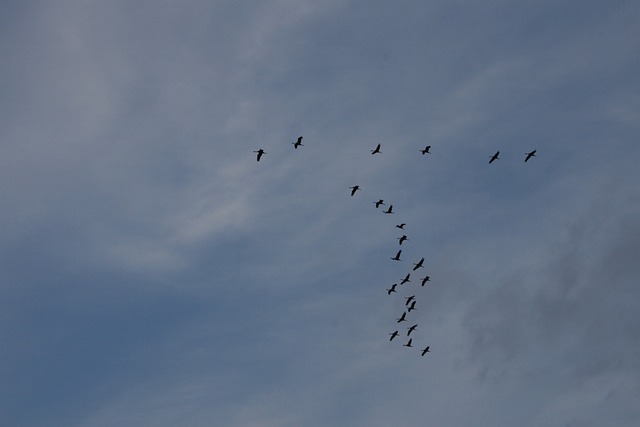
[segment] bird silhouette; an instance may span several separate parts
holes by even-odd
[[[352,189],[351,194],[351,196],[355,196],[353,195],[357,192],[356,191],[360,190],[360,189],[359,185],[356,185],[352,187],[348,187]]]
[[[410,338],[407,343],[402,346],[408,347],[412,347],[412,338]]]
[[[418,325],[416,324],[408,328],[407,336],[408,336],[416,329]]]
[[[391,341],[398,335],[398,331],[396,330],[397,331],[393,331],[395,332],[388,334],[391,335],[390,340]]]
[[[430,352],[429,350],[430,346],[428,346],[424,349],[423,349],[421,354],[423,357],[426,353]]]
[[[403,313],[401,317],[397,319],[397,323],[402,323],[400,322],[406,321],[406,314],[408,313],[404,312]]]
[[[526,157],[524,161],[525,162],[527,162],[531,157],[535,157],[536,150],[534,150],[528,153],[526,153]]]
[[[425,287],[423,286],[427,283],[426,282],[430,281],[430,276],[425,276],[425,277],[420,280],[422,280],[421,285],[421,286]]]
[[[384,199],[379,199],[378,201],[374,202],[372,203],[374,203],[376,208],[379,208],[380,205],[384,205],[385,204],[383,200]]]
[[[423,256],[419,261],[418,263],[414,263],[413,271],[417,270],[419,268],[423,268],[424,258]]]
[[[389,205],[388,209],[385,211],[383,212],[386,214],[393,214],[394,212],[392,211],[393,207],[393,205]]]
[[[498,159],[499,159],[499,155],[500,151],[497,151],[491,158],[489,161],[489,165],[490,164],[494,161]]]
[[[404,229],[404,228],[406,224],[407,223],[402,223],[395,226],[395,227],[400,229]]]
[[[413,301],[409,307],[408,310],[408,312],[411,312],[412,310],[416,310],[415,304],[416,306],[416,302],[414,299]]]
[[[415,298],[415,295],[411,295],[413,296],[405,297],[406,301],[405,305],[409,305],[411,301]]]
[[[294,149],[296,149],[300,146],[303,146],[302,141],[303,137],[301,136],[299,137],[298,137],[297,141],[291,143],[294,145]]]
[[[390,293],[397,292],[395,288],[396,288],[397,284],[393,284],[391,288],[389,289],[387,289],[388,295],[390,295],[392,294]]]
[[[398,238],[399,242],[399,243],[401,246],[403,242],[409,240],[406,235],[404,235]]]
[[[400,285],[403,285],[405,283],[410,282],[410,274],[409,272],[401,282]]]
[[[402,252],[402,250],[399,250],[395,256],[396,257],[392,257],[391,259],[397,261],[401,261],[400,257]]]
[[[258,149],[260,150],[254,151],[252,152],[257,153],[257,161],[259,162],[263,154],[267,154],[266,153],[263,149]]]
[[[372,155],[375,154],[381,153],[380,148],[381,148],[381,144],[377,144],[376,148],[373,150],[372,151]]]
[[[430,150],[431,146],[429,145],[424,148],[425,149],[420,150],[423,155],[430,154]]]

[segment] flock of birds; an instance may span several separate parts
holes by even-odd
[[[411,275],[424,268],[425,257],[421,257],[418,262],[414,263],[412,269],[397,283],[393,283],[386,291],[389,296],[398,292],[397,288],[411,282]],[[404,310],[400,317],[395,319],[397,324],[408,322],[407,316],[413,311],[417,310],[416,306],[417,302],[416,293],[410,292],[414,294],[404,297]],[[420,326],[416,323],[406,328],[406,334],[407,342],[401,345],[409,348],[413,348],[413,337],[410,335]],[[379,199],[373,202],[377,210],[382,206],[388,206],[383,212],[385,214],[394,214],[393,204],[386,205],[384,199]],[[399,248],[394,257],[390,257],[391,261],[402,262],[402,255],[403,249]],[[406,234],[403,234],[397,238],[399,247],[410,240]],[[536,156],[536,149],[525,153],[524,163],[528,162],[531,158]],[[299,136],[295,142],[292,142],[294,149],[304,146],[302,143],[303,136]],[[400,329],[397,329],[390,333],[389,342],[400,336]],[[429,275],[426,275],[420,279],[421,287],[424,287],[431,279]],[[381,154],[381,144],[377,144],[375,148],[370,151],[372,155]],[[253,152],[257,154],[258,163],[266,152],[261,148]],[[361,188],[358,184],[350,187],[352,198]],[[499,158],[500,150],[490,156],[489,165]],[[430,352],[430,346],[427,345],[419,351],[423,357]],[[424,149],[418,150],[424,155],[430,154],[431,145],[427,145]],[[394,226],[404,232],[406,223],[401,223]]]

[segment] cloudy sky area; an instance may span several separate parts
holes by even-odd
[[[469,426],[637,426],[640,396],[640,143],[640,4],[636,1],[313,1],[94,1],[58,0],[0,2],[0,422],[4,426],[64,427],[159,426],[319,426],[378,427],[396,425]],[[403,277],[421,256],[427,267],[390,297],[385,290]],[[402,263],[389,260],[399,248],[399,222],[407,223]],[[418,302],[407,323],[395,323],[412,293]],[[378,197],[394,205],[395,215],[385,215],[372,204]],[[407,326],[414,323],[413,348],[405,348]],[[290,143],[302,134],[304,146],[295,151]],[[268,152],[258,164],[253,151],[260,147]],[[538,156],[524,164],[524,154],[535,148]],[[432,281],[422,288],[418,280],[427,273]],[[489,157],[499,149],[501,159],[489,165]],[[401,336],[390,343],[388,334],[398,328]],[[363,189],[351,198],[349,187],[358,184]],[[382,154],[369,154],[381,142]],[[428,157],[418,151],[431,144]]]

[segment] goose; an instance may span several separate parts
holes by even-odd
[[[497,151],[491,158],[489,161],[489,165],[490,164],[494,161],[498,159],[499,159],[499,155],[500,151]]]
[[[405,278],[401,281],[400,285],[403,285],[405,283],[410,282],[410,273],[408,273]]]
[[[263,154],[267,154],[266,153],[263,149],[258,149],[260,150],[254,151],[252,152],[257,153],[257,161],[259,162]]]
[[[526,153],[526,157],[524,161],[525,162],[527,162],[531,157],[535,157],[536,150],[534,150],[528,153]]]
[[[403,313],[401,317],[397,319],[397,323],[402,323],[400,322],[406,321],[406,314],[408,313],[404,312]]]

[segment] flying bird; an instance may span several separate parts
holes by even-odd
[[[381,148],[381,144],[377,144],[376,148],[373,150],[372,151],[372,155],[375,154],[381,153],[380,148]]]
[[[534,150],[528,153],[526,153],[526,157],[524,161],[525,162],[527,162],[531,157],[535,157],[536,150]]]
[[[406,235],[404,235],[398,238],[399,242],[399,243],[401,246],[403,242],[409,240]]]
[[[413,301],[409,307],[408,310],[408,312],[411,312],[412,310],[416,310],[415,305],[416,305],[416,301],[414,299]]]
[[[489,161],[489,165],[490,164],[494,161],[498,159],[499,159],[499,155],[500,151],[497,151],[491,158]]]
[[[418,325],[416,324],[408,328],[407,336],[408,336],[416,329]]]
[[[301,136],[299,137],[298,137],[297,141],[291,143],[294,145],[294,149],[296,149],[300,146],[303,146],[302,141],[303,137]]]
[[[402,323],[400,322],[406,321],[406,314],[408,313],[404,312],[403,313],[401,317],[397,319],[397,323]]]
[[[391,335],[390,340],[391,341],[398,335],[398,331],[396,330],[397,331],[393,331],[395,332],[388,334]]]
[[[384,205],[385,204],[383,200],[384,199],[379,199],[378,201],[374,202],[372,203],[374,203],[376,208],[379,208],[380,205]]]
[[[391,288],[389,289],[387,289],[388,295],[390,295],[392,294],[390,293],[397,292],[395,288],[396,288],[397,284],[393,284]]]
[[[258,149],[260,150],[254,151],[252,152],[257,153],[257,161],[259,162],[263,154],[267,154],[266,153],[263,149]]]
[[[408,342],[402,346],[408,347],[412,347],[412,338],[410,338]]]
[[[402,223],[395,226],[395,227],[400,229],[404,229],[404,227],[406,224],[407,223]]]
[[[352,189],[351,194],[351,196],[355,196],[353,195],[357,192],[356,191],[360,190],[360,189],[359,185],[356,185],[352,187],[348,187]]]
[[[430,154],[430,150],[431,146],[429,145],[424,148],[425,149],[420,150],[423,155]]]
[[[423,357],[426,353],[430,352],[429,350],[430,346],[428,346],[424,349],[423,349],[421,354]]]
[[[391,259],[397,261],[401,261],[400,257],[402,252],[402,250],[399,250],[395,256],[396,257],[392,257]]]
[[[393,214],[394,212],[392,211],[393,207],[393,205],[389,205],[388,209],[385,211],[383,212],[386,214]]]
[[[427,283],[426,282],[430,281],[430,276],[425,276],[425,277],[420,280],[422,280],[421,285],[421,286],[425,287],[423,286]]]
[[[415,297],[415,295],[411,295],[413,296],[405,297],[406,301],[407,300],[405,304],[405,305],[409,305],[409,304]]]
[[[410,282],[410,274],[409,272],[401,282],[400,285],[403,285],[405,283]]]
[[[413,271],[417,270],[419,268],[423,268],[424,258],[423,256],[419,261],[418,263],[414,263],[414,266]]]

